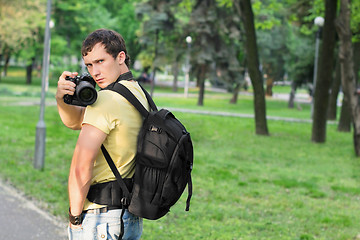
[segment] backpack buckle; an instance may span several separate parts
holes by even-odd
[[[149,128],[149,131],[152,132],[156,132],[160,134],[162,133],[162,129],[157,127],[153,125],[152,124]]]
[[[121,199],[121,202],[122,206],[129,206],[130,204],[130,200],[128,198],[124,197]]]

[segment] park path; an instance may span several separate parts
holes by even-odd
[[[166,107],[168,110],[176,112],[182,112],[187,113],[208,115],[219,116],[223,116],[243,118],[254,118],[254,114],[246,114],[226,112],[217,111],[195,110],[184,108],[178,108]],[[312,119],[302,119],[285,117],[271,116],[267,115],[267,120],[274,120],[290,122],[308,123],[312,123]],[[298,93],[300,94],[296,94],[295,103],[300,104],[300,103],[305,104],[312,104],[308,94]],[[36,105],[40,105],[40,101],[28,101],[24,102],[20,101],[21,102],[15,102],[6,105],[32,106]],[[161,93],[155,92],[153,97],[160,96],[167,96],[171,97],[180,98],[184,97],[184,93]],[[277,93],[270,98],[284,101],[288,101],[289,94],[281,93]],[[52,98],[51,100],[47,99],[46,106],[52,106],[56,105],[56,101]],[[242,92],[239,94],[246,95],[253,95],[247,92]],[[336,121],[328,121],[329,124],[336,124]],[[219,91],[221,90],[215,89],[210,89],[213,91]],[[193,93],[188,95],[194,95]],[[163,106],[157,106],[161,108]]]
[[[67,223],[56,218],[38,207],[31,201],[24,197],[23,194],[2,181],[0,181],[0,199],[3,201],[0,205],[0,239],[23,240],[67,240]]]

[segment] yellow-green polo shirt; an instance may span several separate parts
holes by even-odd
[[[142,117],[138,111],[122,96],[116,92],[109,90],[103,90],[98,92],[98,97],[95,103],[86,108],[82,124],[89,124],[99,129],[108,135],[103,144],[110,155],[123,178],[131,178],[135,170],[135,163],[134,158],[136,153],[137,139],[138,133],[143,121]],[[116,180],[100,149],[94,163],[93,174],[91,184],[106,182]],[[146,97],[137,82],[124,80],[119,82],[127,87],[148,110],[149,108]],[[97,208],[102,206],[89,202],[86,198],[84,210]]]

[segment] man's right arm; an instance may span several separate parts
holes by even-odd
[[[77,73],[74,73],[65,71],[59,78],[57,90],[56,95],[57,106],[60,117],[65,126],[72,129],[77,130],[81,129],[81,125],[82,123],[85,110],[85,107],[71,105],[64,103],[63,98],[65,94],[73,95],[75,90],[75,83],[64,79],[66,76],[73,77],[77,76]]]

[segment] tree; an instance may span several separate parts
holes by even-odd
[[[53,18],[55,22],[55,27],[52,35],[51,60],[52,66],[51,73],[57,76],[66,69],[73,71],[80,71],[86,69],[81,69],[81,56],[80,51],[82,42],[89,33],[97,29],[102,28],[112,29],[120,33],[126,41],[127,49],[132,60],[139,53],[140,47],[137,41],[136,30],[137,32],[140,22],[135,18],[134,3],[124,0],[112,1],[98,0],[100,1],[89,0],[85,0],[80,3],[76,0],[56,0],[53,7],[54,11]]]
[[[208,75],[210,71],[210,66],[216,58],[216,47],[220,40],[217,31],[218,29],[217,24],[217,20],[216,4],[215,0],[197,0],[192,12],[190,22],[190,29],[194,32],[192,54],[192,71],[197,79],[197,84],[199,88],[199,92],[197,106],[204,106],[205,80]]]
[[[42,0],[15,0],[11,1],[7,0],[1,0],[0,17],[0,55],[5,55],[5,61],[8,62],[11,56],[19,53],[23,49],[30,49],[24,57],[29,60],[31,65],[36,56],[37,51],[30,51],[37,46],[41,45],[41,35],[44,30],[45,11],[46,1]],[[31,82],[31,78],[27,80]]]
[[[288,32],[286,43],[287,48],[289,53],[284,56],[285,62],[285,68],[288,74],[288,77],[291,81],[291,89],[288,106],[290,108],[294,108],[294,100],[296,91],[300,86],[306,85],[310,88],[313,79],[313,65],[314,53],[312,41],[309,37],[304,34],[300,33],[300,27],[292,25],[293,26],[289,26],[290,30]]]
[[[328,111],[327,118],[329,120],[336,120],[337,112],[337,104],[338,94],[340,90],[341,81],[340,64],[338,60],[337,59],[335,73],[332,84],[331,85],[331,91],[329,101]]]
[[[240,16],[237,13],[231,1],[224,0],[213,7],[216,9],[216,24],[209,22],[210,26],[214,31],[214,39],[216,39],[214,58],[210,67],[209,80],[212,85],[222,87],[233,93],[230,103],[235,104],[237,101],[238,93],[245,80],[244,78],[245,74],[245,59],[242,40],[243,32]]]
[[[174,56],[174,52],[177,53],[176,51],[167,51],[171,49],[166,47],[175,32],[175,26],[177,22],[175,17],[173,8],[179,4],[179,1],[164,1],[148,0],[137,5],[137,15],[141,22],[141,27],[140,42],[145,49],[147,56],[151,56],[152,73],[151,94],[153,94],[155,83],[156,70],[159,69],[164,58],[168,59],[167,54]],[[147,65],[142,67],[148,67]]]
[[[253,9],[255,16],[255,26],[257,33],[257,43],[259,47],[259,51],[260,61],[265,78],[266,87],[265,92],[266,96],[272,96],[272,88],[275,81],[282,80],[285,72],[285,65],[284,56],[288,55],[288,50],[286,46],[287,33],[288,29],[289,14],[287,10],[287,4],[285,1],[269,0],[258,1],[253,1]]]
[[[358,99],[359,97],[357,89],[357,85],[354,70],[353,54],[352,45],[352,33],[350,27],[350,0],[340,0],[340,11],[339,16],[336,21],[336,28],[340,41],[339,57],[341,66],[341,76],[343,87],[344,93],[347,97],[349,101],[350,105],[350,109],[353,121],[354,131],[354,147],[356,156],[360,156],[360,118],[359,103]]]
[[[282,80],[285,72],[284,66],[285,66],[284,56],[287,51],[285,43],[286,29],[283,27],[276,26],[271,29],[267,30],[258,31],[258,42],[261,47],[260,53],[260,57],[262,65],[263,70],[266,75],[266,91],[265,89],[266,96],[273,96],[272,88],[276,80]]]
[[[246,53],[247,65],[251,80],[254,90],[254,102],[255,116],[256,134],[263,135],[269,135],[267,124],[266,115],[266,104],[265,100],[263,84],[263,80],[261,72],[259,68],[259,62],[257,45],[255,28],[254,23],[254,16],[250,0],[241,0],[234,3],[240,11],[240,14],[243,20],[244,27],[246,36],[245,39],[245,47]]]
[[[137,33],[140,27],[140,21],[137,19],[136,12],[137,1],[120,0],[112,1],[105,0],[101,0],[97,2],[99,2],[110,14],[111,19],[114,19],[114,25],[110,27],[112,27],[112,29],[120,33],[124,38],[126,42],[126,47],[130,55],[131,59],[136,59],[141,50],[141,46],[138,39]]]
[[[317,79],[315,87],[314,98],[313,124],[312,127],[312,141],[319,143],[325,142],[326,138],[326,127],[329,93],[332,77],[332,71],[329,71],[329,69],[334,69],[334,51],[336,40],[335,38],[336,34],[334,23],[336,16],[337,5],[337,1],[333,0],[325,0],[325,22],[323,30],[323,42],[321,47],[321,51],[319,63],[319,70],[316,77]]]
[[[352,43],[353,41],[353,58],[354,72],[355,82],[357,83],[359,79],[360,67],[360,55],[358,54],[360,50],[360,16],[354,13],[351,17]],[[351,127],[352,121],[350,105],[348,97],[346,94],[343,97],[343,99],[338,127],[338,131],[347,132],[351,132]],[[351,4],[351,12],[357,12],[360,7],[360,1],[353,1]],[[339,74],[341,76],[341,70]],[[341,87],[344,89],[344,86]]]
[[[341,132],[350,132],[351,128],[351,123],[352,123],[350,106],[348,98],[347,94],[346,96],[345,94],[343,98],[341,110],[340,117],[337,130]]]

